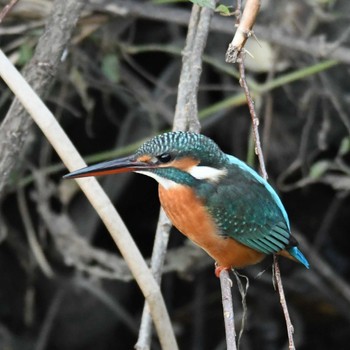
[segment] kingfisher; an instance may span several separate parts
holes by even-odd
[[[209,254],[216,262],[215,272],[218,277],[222,269],[241,268],[261,262],[266,255],[277,254],[299,262],[309,269],[309,263],[298,247],[297,241],[291,234],[290,224],[287,213],[279,197],[270,184],[248,165],[234,156],[224,153],[213,140],[199,133],[178,131],[166,133],[153,137],[138,148],[135,153],[129,156],[92,165],[69,173],[64,178],[76,178],[130,172],[134,172],[149,176],[158,182],[160,202],[170,220],[177,229]]]

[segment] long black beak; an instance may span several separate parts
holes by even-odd
[[[136,160],[134,156],[126,157],[100,163],[77,170],[63,176],[64,179],[76,178],[92,176],[100,176],[119,173],[130,172],[143,169],[144,170],[154,167],[148,163]]]

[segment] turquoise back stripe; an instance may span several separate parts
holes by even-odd
[[[264,179],[253,169],[247,165],[247,164],[235,157],[227,154],[227,156],[231,164],[235,164],[243,170],[248,172],[259,182],[265,186],[265,187],[271,195],[280,209],[290,231],[290,224],[288,216],[286,211],[278,195],[271,185]]]

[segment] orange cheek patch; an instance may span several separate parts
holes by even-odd
[[[185,158],[182,158],[178,160],[175,160],[171,162],[164,164],[158,165],[161,167],[172,167],[185,171],[187,171],[194,166],[198,165],[199,163],[199,161],[189,157]]]

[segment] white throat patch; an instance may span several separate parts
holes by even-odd
[[[187,172],[194,177],[199,180],[207,180],[214,183],[219,181],[221,177],[226,175],[227,171],[224,169],[217,169],[212,167],[204,166],[192,166]],[[148,176],[154,179],[163,187],[167,190],[172,189],[176,187],[181,185],[172,180],[162,177],[157,174],[153,173],[154,172],[140,170],[134,172]]]
[[[200,166],[196,165],[198,166],[194,166],[188,170],[189,175],[190,174],[194,177],[199,180],[207,180],[215,183],[215,182],[219,181],[221,177],[225,176],[227,173],[226,169],[217,169],[212,167],[206,166]]]

